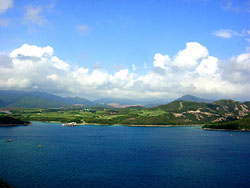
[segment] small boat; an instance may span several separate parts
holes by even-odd
[[[12,139],[9,139],[5,142],[12,142]]]
[[[42,148],[42,145],[38,145],[38,148]]]

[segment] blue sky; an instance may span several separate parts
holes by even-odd
[[[169,55],[171,63],[181,50],[186,49],[187,42],[196,42],[207,49],[210,53],[201,57],[206,59],[210,56],[217,57],[220,75],[220,79],[234,85],[235,81],[229,81],[226,76],[229,64],[241,54],[248,54],[250,39],[250,1],[223,0],[219,1],[213,0],[125,0],[86,0],[82,1],[48,0],[0,0],[0,36],[0,53],[4,56],[10,56],[11,52],[25,44],[41,47],[49,46],[53,48],[53,55],[71,66],[70,73],[75,72],[77,68],[89,69],[89,77],[95,69],[101,70],[111,76],[122,70],[128,70],[133,75],[132,82],[136,83],[149,92],[146,98],[162,97],[175,97],[190,91],[186,87],[177,92],[169,92],[168,89],[173,90],[174,86],[182,87],[179,81],[173,80],[173,72],[181,72],[173,67],[168,75],[166,81],[176,83],[171,86],[159,84],[158,88],[165,87],[166,93],[154,86],[149,88],[145,82],[139,84],[140,76],[146,77],[154,73],[161,68],[167,73],[167,62],[163,62],[164,66],[156,66],[155,54]],[[240,95],[233,91],[228,96],[215,90],[203,91],[196,86],[197,91],[192,94],[210,97],[235,97]],[[95,94],[104,89],[105,85],[97,85],[95,91],[84,92],[86,88],[75,93],[69,89],[67,94],[74,95],[105,97],[109,92],[102,96]],[[60,89],[54,90],[44,88],[43,84],[31,82],[29,84],[17,89],[24,89],[31,90],[35,88],[60,94]],[[124,94],[111,93],[116,97],[123,97],[128,98],[132,94],[120,91]],[[2,84],[1,89],[15,89],[15,85],[11,86]],[[248,55],[244,60],[244,64],[248,69],[249,61]],[[196,67],[201,63],[201,59],[197,58]],[[239,98],[246,99],[247,95],[241,94]],[[11,79],[6,77],[1,80],[5,82]],[[192,68],[187,74],[195,74]],[[246,77],[240,81],[246,84]],[[114,90],[124,86],[114,86]],[[107,84],[110,84],[110,78],[108,78]],[[160,83],[163,78],[158,78]],[[134,89],[127,89],[132,92]],[[14,61],[13,57],[9,58]]]

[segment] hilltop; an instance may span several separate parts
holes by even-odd
[[[215,101],[216,100],[211,100],[197,97],[195,96],[189,95],[185,95],[175,100],[176,101],[183,101],[198,102],[211,103]]]

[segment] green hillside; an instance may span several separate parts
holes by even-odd
[[[132,107],[118,109],[103,107],[76,107],[72,108],[72,107],[53,109],[36,108],[34,109],[11,109],[11,116],[29,121],[48,121],[67,122],[90,123],[110,125],[114,124],[131,125],[192,125],[213,124],[217,124],[220,122],[227,122],[238,119],[241,119],[245,117],[249,114],[249,109],[246,104],[235,101],[221,100],[213,103],[199,103],[187,101],[175,101],[171,103],[152,108]]]
[[[49,108],[60,107],[64,107],[68,106],[67,104],[60,102],[50,101],[46,99],[41,98],[34,96],[23,96],[14,101],[10,104],[9,103],[8,107],[17,107],[34,108]]]
[[[28,91],[5,90],[0,90],[0,107],[14,107],[35,108],[52,108],[67,107],[75,105],[90,106],[99,106],[99,104],[97,104],[86,99],[78,97],[68,97],[66,98],[51,94],[43,92],[35,91],[26,92]]]
[[[243,119],[231,121],[225,122],[221,122],[217,123],[209,124],[204,125],[202,128],[207,129],[216,129],[214,130],[218,129],[231,130],[235,130],[250,131],[250,118],[249,116],[244,118]]]

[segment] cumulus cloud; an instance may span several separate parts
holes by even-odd
[[[196,42],[189,42],[184,49],[179,51],[175,56],[171,57],[165,54],[156,53],[152,62],[153,70],[143,75],[138,74],[135,69],[131,73],[128,68],[124,68],[117,70],[112,74],[100,67],[91,71],[89,68],[78,66],[73,66],[54,55],[54,51],[51,46],[41,47],[25,44],[19,48],[12,51],[8,56],[4,55],[0,56],[0,89],[25,89],[30,90],[35,89],[59,94],[74,95],[90,98],[110,97],[133,98],[173,98],[188,93],[196,95],[225,98],[232,97],[240,97],[244,98],[248,97],[250,90],[250,53],[247,52],[223,61],[210,55],[207,48]]]
[[[8,9],[13,7],[13,4],[14,6],[13,0],[0,0],[0,14],[3,13],[5,13]]]

